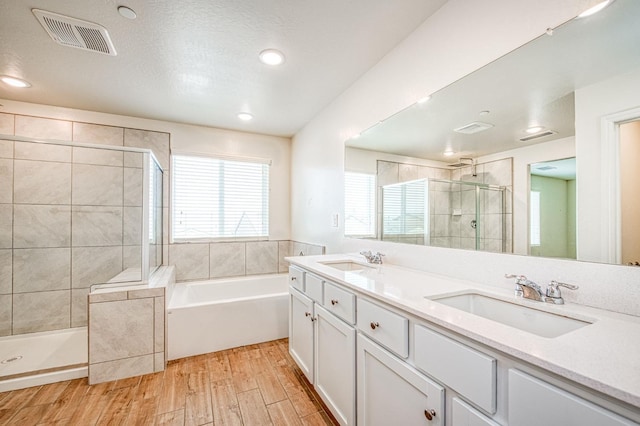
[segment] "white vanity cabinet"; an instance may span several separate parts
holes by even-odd
[[[359,425],[378,426],[401,425],[405,426],[422,425],[445,426],[444,417],[445,392],[443,387],[432,381],[369,339],[359,333],[358,338],[358,355],[357,359],[358,371],[358,401],[357,408]]]
[[[353,305],[354,295],[346,291],[336,295],[332,293],[327,301],[329,306],[337,310],[341,317],[337,316],[322,305],[325,284],[330,285],[317,276],[304,272],[304,295],[297,289],[290,286],[290,297],[289,352],[310,382],[341,425],[348,426],[356,424],[355,390],[356,374],[355,360],[356,346],[356,332],[354,326],[341,319],[354,314],[349,307]]]
[[[314,324],[315,319],[314,314],[314,303],[311,299],[291,287],[289,298],[289,352],[309,381],[310,383],[314,383]]]
[[[321,306],[315,305],[315,331],[316,335],[315,344],[315,389],[341,425],[355,425],[356,405],[355,392],[356,372],[355,356],[356,348],[356,332],[354,328],[339,319]]]
[[[536,426],[540,425],[551,426],[630,426],[637,424],[610,411],[542,380],[515,369],[510,369],[508,374],[509,378],[509,396],[508,400],[509,412],[509,424],[520,426]]]

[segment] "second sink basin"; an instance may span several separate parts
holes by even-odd
[[[455,295],[436,297],[429,297],[430,300],[494,321],[543,337],[552,338],[565,334],[591,324],[590,322],[532,308],[476,293],[466,293]]]
[[[364,270],[372,268],[372,267],[358,263],[350,261],[328,261],[324,262],[318,262],[324,265],[340,270],[345,271],[350,271],[355,272]]]

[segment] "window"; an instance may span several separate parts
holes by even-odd
[[[174,155],[171,172],[173,177],[172,196],[172,235],[174,240],[210,239],[268,237],[269,185],[269,165],[262,162],[231,160],[209,157],[182,155]]]
[[[345,175],[345,235],[350,236],[375,236],[375,175],[362,173],[346,172]]]
[[[538,191],[531,191],[530,196],[530,246],[540,246],[541,242],[540,233],[541,232],[540,225],[540,197],[541,193]]]
[[[383,189],[383,231],[384,235],[420,235],[427,233],[428,203],[428,182],[423,179],[419,180],[392,185],[385,186]]]

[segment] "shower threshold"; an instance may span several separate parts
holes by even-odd
[[[0,392],[78,378],[87,376],[88,343],[87,336],[87,327],[76,328],[9,336],[0,338]]]

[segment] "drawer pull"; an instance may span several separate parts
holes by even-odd
[[[436,414],[435,410],[431,409],[427,410],[424,410],[424,414],[427,419],[427,420],[431,421],[436,415]]]
[[[378,322],[371,322],[370,325],[371,329],[374,330],[380,326]]]
[[[291,277],[291,281],[294,281],[298,279],[295,277]]]
[[[339,301],[335,299],[331,299],[331,304],[334,305],[338,304],[339,302]]]

